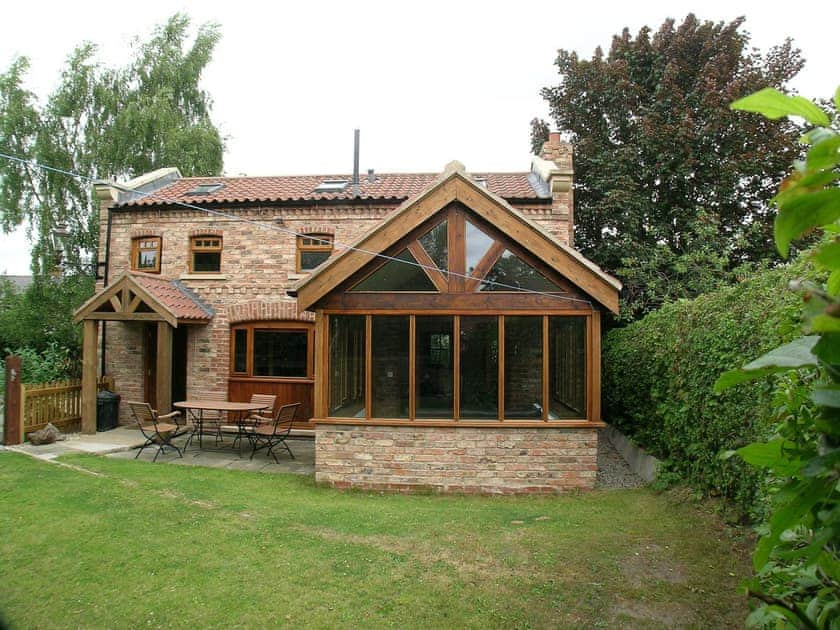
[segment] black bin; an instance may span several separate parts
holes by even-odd
[[[119,409],[120,395],[111,392],[106,390],[97,393],[97,432],[112,430],[118,426]]]

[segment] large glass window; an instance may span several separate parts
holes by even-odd
[[[505,250],[499,259],[485,277],[480,286],[480,291],[510,291],[523,290],[549,292],[561,292],[561,288],[549,280],[532,266],[524,261],[509,250]]]
[[[541,419],[543,412],[542,375],[542,326],[543,318],[535,316],[505,316],[505,326],[504,353],[505,395],[504,412],[505,418],[516,419]]]
[[[462,316],[460,320],[460,418],[467,419],[494,420],[498,418],[498,370],[499,364],[498,317]]]
[[[409,418],[409,316],[372,316],[372,390],[371,413],[374,418]]]
[[[259,323],[239,324],[232,327],[231,343],[231,373],[238,376],[285,378],[310,378],[312,327],[302,323],[282,322],[257,322]]]
[[[307,332],[269,329],[254,329],[253,376],[290,377],[307,377]]]
[[[329,415],[333,417],[365,417],[365,316],[341,316],[330,317],[329,328],[329,359],[330,363],[329,382]]]
[[[453,413],[453,363],[454,359],[453,338],[453,316],[427,317],[418,316],[415,320],[415,358],[416,418],[451,418]]]
[[[406,292],[431,292],[436,291],[435,286],[413,256],[407,249],[395,256],[395,260],[387,262],[353,287],[350,291],[368,291],[381,292],[385,291]]]
[[[466,271],[467,274],[472,274],[475,269],[481,260],[493,244],[494,240],[477,227],[467,220],[465,223],[465,237]]]
[[[439,269],[444,270],[448,270],[448,245],[447,222],[443,221],[421,237],[418,240],[429,256]]]
[[[549,317],[549,419],[586,418],[586,322],[584,317]]]

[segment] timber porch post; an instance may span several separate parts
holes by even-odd
[[[173,329],[171,325],[165,321],[159,321],[157,325],[157,353],[156,376],[156,392],[158,412],[164,414],[171,412],[172,398],[172,353]]]
[[[97,371],[98,357],[97,346],[99,322],[95,320],[84,320],[83,327],[82,386],[81,431],[86,434],[96,434],[97,390]]]

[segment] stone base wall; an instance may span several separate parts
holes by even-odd
[[[414,490],[432,490],[442,492],[494,494],[551,494],[594,487],[597,471],[597,447],[598,433],[596,428],[507,428],[335,425],[317,424],[316,429],[316,480],[336,487],[407,492]]]

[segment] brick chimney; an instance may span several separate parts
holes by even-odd
[[[552,198],[552,214],[557,220],[558,224],[555,234],[562,241],[574,247],[574,226],[573,183],[574,177],[572,144],[562,140],[560,132],[553,131],[549,135],[549,139],[543,145],[540,155],[532,160],[532,172],[537,174],[547,186]]]

